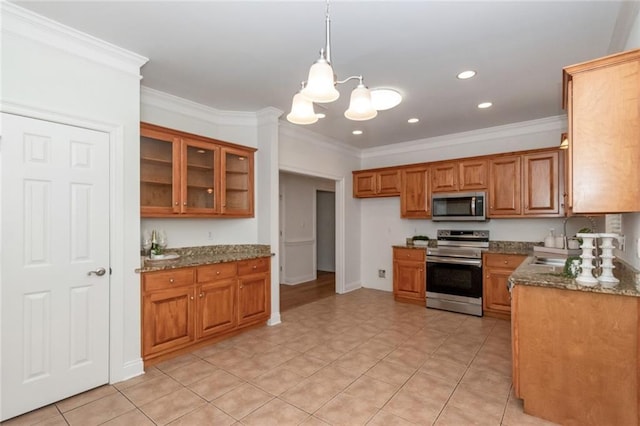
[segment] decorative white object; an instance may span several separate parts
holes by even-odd
[[[548,248],[555,248],[555,239],[554,230],[553,228],[549,230],[549,234],[547,236],[544,240],[544,246]]]
[[[576,236],[584,241],[581,246],[582,252],[580,256],[582,260],[580,273],[576,279],[576,282],[584,286],[592,287],[598,284],[598,280],[593,275],[592,270],[594,269],[593,260],[594,259],[593,252],[594,246],[593,242],[597,238],[598,234],[582,233],[578,233]]]
[[[613,276],[613,268],[614,270],[613,259],[616,257],[612,254],[613,246],[613,239],[618,238],[618,234],[608,233],[602,233],[598,235],[602,241],[601,245],[602,251],[601,257],[602,261],[601,268],[602,266],[602,273],[597,280],[604,287],[611,288],[616,286],[619,282],[619,280]]]

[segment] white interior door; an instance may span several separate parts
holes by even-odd
[[[0,147],[2,179],[1,238],[1,368],[0,421],[109,382],[109,136],[105,133],[2,113],[2,139]]]

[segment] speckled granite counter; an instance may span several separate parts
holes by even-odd
[[[140,273],[163,270],[188,267],[252,259],[263,257],[268,257],[272,255],[269,245],[256,245],[222,245],[176,248],[167,248],[165,253],[175,253],[181,256],[178,259],[157,261],[150,261],[145,258],[141,258],[141,267],[135,270]]]
[[[489,241],[489,248],[486,252],[500,254],[512,254],[525,255],[530,256],[533,252],[533,247],[541,245],[543,244],[540,242],[530,242],[508,241]],[[400,248],[418,249],[435,248],[437,247],[437,240],[431,239],[428,243],[428,247],[415,245],[393,245],[393,247]]]
[[[640,297],[640,273],[624,263],[616,259],[614,262],[615,267],[613,275],[621,281],[615,288],[605,288],[599,285],[592,287],[586,287],[576,283],[575,279],[569,278],[562,275],[562,268],[544,265],[540,265],[532,264],[535,256],[529,256],[513,273],[509,279],[510,288],[516,285],[522,285],[557,288],[561,289],[608,294],[621,295]]]

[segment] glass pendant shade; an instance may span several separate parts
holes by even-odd
[[[345,117],[351,120],[362,121],[372,119],[377,116],[377,110],[372,107],[370,90],[361,83],[352,91],[351,95],[349,108],[344,113]]]
[[[314,111],[313,104],[304,97],[301,93],[296,93],[293,98],[291,112],[287,116],[287,120],[292,123],[301,125],[312,124],[318,121],[318,118]]]
[[[324,58],[321,58],[313,64],[310,69],[306,86],[301,92],[304,97],[311,102],[324,103],[332,102],[338,99],[340,94],[336,89],[333,70],[331,66]]]

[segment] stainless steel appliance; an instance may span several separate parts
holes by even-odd
[[[479,230],[437,230],[437,248],[427,248],[427,262],[426,285],[427,307],[474,315],[482,317],[482,252],[489,248],[489,231]]]
[[[486,203],[486,192],[467,192],[465,193],[436,193],[432,195],[432,221],[486,221],[486,215],[485,211]]]

